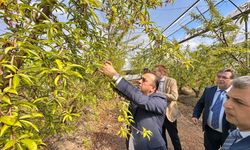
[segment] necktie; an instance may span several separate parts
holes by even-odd
[[[232,131],[227,138],[224,143],[221,149],[222,150],[228,150],[231,146],[233,144],[239,139],[243,138],[242,137],[240,134],[240,133],[239,129],[235,129],[237,130]]]
[[[215,129],[219,128],[219,124],[220,112],[222,107],[224,96],[223,97],[223,92],[221,89],[220,92],[216,100],[216,101],[213,106],[211,110],[213,113],[212,117],[211,126]]]

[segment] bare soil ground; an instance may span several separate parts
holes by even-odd
[[[68,135],[62,136],[58,136],[50,140],[47,148],[50,150],[126,150],[125,139],[120,138],[117,134],[120,125],[117,121],[118,111],[119,111],[116,106],[118,101],[103,101],[97,108],[99,115],[93,115],[89,118],[88,122],[82,120],[77,126],[77,132],[73,132]],[[201,125],[195,126],[192,122],[191,118],[193,107],[197,99],[193,96],[189,96],[181,95],[179,99],[179,108],[182,114],[177,122],[178,126],[179,134],[183,150],[203,150],[203,135]],[[172,145],[169,138],[169,149],[173,150]]]

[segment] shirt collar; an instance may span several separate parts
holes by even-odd
[[[225,91],[227,94],[229,92],[232,87],[231,85],[230,87],[228,87]],[[216,92],[220,91],[222,89],[219,89],[218,85],[217,88]]]
[[[246,137],[250,136],[250,131],[240,131],[240,133],[242,137],[242,138],[246,138]]]
[[[167,77],[163,76],[160,80],[160,82],[166,81],[165,80],[165,78]]]

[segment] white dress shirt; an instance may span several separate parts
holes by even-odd
[[[222,121],[224,113],[224,108],[223,106],[226,100],[227,100],[226,96],[227,92],[231,89],[232,86],[231,86],[227,89],[226,89],[224,93],[223,92],[221,96],[223,96],[223,102],[222,107],[220,113],[219,124],[219,128],[213,130],[219,131],[217,132],[222,132]],[[216,95],[214,95],[212,104],[209,109],[210,111],[209,110],[209,114],[208,118],[207,123],[209,127],[213,128],[211,124],[212,122],[212,117],[213,113],[211,109],[213,108],[213,106],[215,103],[219,95],[221,90],[220,90],[218,86],[215,94]]]

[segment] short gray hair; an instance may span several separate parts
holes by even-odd
[[[239,77],[235,79],[234,78],[232,85],[233,83],[233,87],[241,89],[246,89],[244,88],[250,87],[250,76],[243,76]]]

